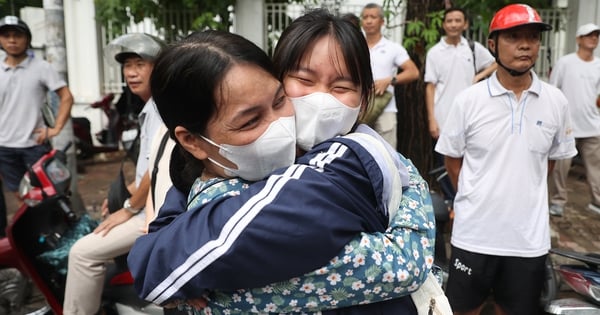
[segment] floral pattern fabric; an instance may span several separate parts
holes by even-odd
[[[432,266],[435,235],[435,224],[433,210],[427,184],[412,163],[400,155],[401,161],[407,166],[409,173],[409,187],[404,191],[399,211],[392,218],[387,231],[369,234],[362,233],[350,242],[339,255],[333,258],[328,265],[299,277],[260,288],[238,290],[234,292],[212,291],[206,297],[209,306],[200,311],[186,306],[193,314],[218,315],[243,314],[318,314],[322,310],[341,308],[353,305],[366,304],[404,296],[416,290],[424,280]],[[194,185],[190,197],[190,205],[199,205],[215,199],[239,194],[240,190],[246,188],[248,183],[238,179],[217,179],[204,182],[198,180]]]

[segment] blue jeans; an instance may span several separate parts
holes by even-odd
[[[21,179],[30,166],[39,160],[42,156],[50,151],[50,145],[45,144],[35,146],[26,148],[16,148],[0,147],[0,174],[9,191],[16,192],[18,188]]]

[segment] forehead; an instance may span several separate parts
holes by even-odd
[[[215,96],[218,106],[228,110],[238,110],[261,105],[268,106],[281,85],[279,81],[270,73],[256,65],[248,63],[241,63],[239,64],[234,64],[227,72],[215,91]]]
[[[24,31],[16,27],[10,26],[4,26],[0,31],[0,35],[5,35],[9,34],[20,35],[25,36],[26,34]]]
[[[146,60],[137,55],[133,54],[131,54],[131,55],[127,57],[123,63],[124,65],[129,64],[137,64],[142,63],[147,64],[151,64],[153,63],[148,60]]]
[[[339,44],[336,39],[330,36],[324,36],[313,42],[313,43],[304,56],[303,56],[300,64],[301,68],[307,68],[314,72],[322,72],[333,71],[338,74],[342,74],[348,72],[344,55]]]
[[[372,16],[379,17],[380,15],[380,10],[377,8],[364,8],[362,12],[362,16],[367,16],[374,17]]]
[[[524,25],[511,28],[504,30],[499,31],[499,35],[505,34],[526,33],[529,35],[534,34],[541,34],[541,27],[540,25],[532,24],[526,24],[528,25]]]
[[[461,11],[457,10],[452,10],[454,11],[447,12],[444,17],[444,20],[458,20],[456,19],[464,20],[465,16],[464,15]]]

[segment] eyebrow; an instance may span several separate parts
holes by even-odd
[[[232,117],[231,121],[235,121],[240,118],[251,114],[257,111],[259,111],[261,106],[257,104],[249,104],[248,103],[249,107],[240,111],[235,113],[236,114]],[[284,87],[282,83],[279,83],[279,86],[275,93],[273,97],[273,103],[276,101],[280,94],[284,91]]]

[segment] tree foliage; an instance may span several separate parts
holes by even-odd
[[[7,15],[11,15],[20,16],[19,11],[22,8],[27,6],[38,7],[43,7],[43,0],[0,0],[0,17],[3,17]]]
[[[235,0],[205,0],[201,1],[191,0],[162,0],[158,1],[138,0],[95,0],[96,12],[97,20],[104,24],[111,23],[114,29],[121,29],[132,22],[137,23],[148,17],[152,18],[158,29],[165,31],[168,38],[171,33],[175,37],[183,35],[190,31],[210,28],[211,29],[227,29],[231,24],[229,17],[229,8],[235,4]],[[175,20],[173,12],[183,12],[190,14],[191,18],[183,20]]]

